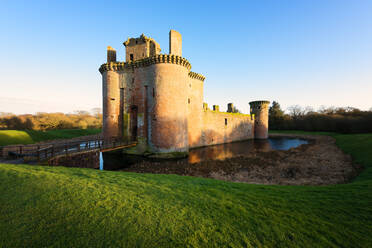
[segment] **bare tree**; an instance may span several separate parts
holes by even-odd
[[[327,107],[323,105],[319,108],[318,113],[319,111],[319,113],[328,115],[335,114],[336,112],[336,108],[334,106],[328,107]]]
[[[306,106],[303,110],[303,111],[305,115],[313,113],[315,113],[314,109],[312,109],[314,108],[310,106]]]
[[[292,118],[297,119],[305,114],[304,108],[303,110],[302,107],[298,105],[293,105],[288,108],[289,114]]]

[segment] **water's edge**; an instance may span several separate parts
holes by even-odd
[[[271,137],[266,140],[249,140],[237,142],[223,144],[190,149],[188,157],[183,159],[173,159],[179,161],[183,161],[187,160],[189,164],[197,163],[208,160],[223,160],[229,158],[240,156],[243,156],[249,153],[260,152],[268,152],[274,150],[287,150],[298,147],[303,144],[309,144],[309,140],[301,138],[287,137]],[[130,167],[131,165],[145,161],[154,161],[161,162],[161,160],[134,155],[129,155],[125,154],[121,151],[117,151],[113,152],[100,153],[100,161],[99,170],[117,170]]]

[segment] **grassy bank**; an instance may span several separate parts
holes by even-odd
[[[344,185],[322,186],[273,186],[233,183],[216,180],[168,175],[141,174],[103,171],[88,169],[0,164],[0,247],[197,247],[372,247],[372,134],[348,135],[333,134],[341,148],[352,155],[355,160],[365,166],[365,170],[353,182]]]
[[[63,130],[59,130],[39,131],[25,130],[27,131],[19,130],[0,130],[0,146],[18,144],[31,144],[46,140],[63,139],[75,138],[76,137],[100,133],[102,131],[99,129],[65,129]]]

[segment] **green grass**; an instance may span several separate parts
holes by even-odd
[[[59,130],[39,131],[25,130],[27,131],[13,130],[0,130],[0,146],[18,144],[32,144],[38,142],[47,140],[62,139],[67,139],[86,135],[97,134],[102,131],[99,129],[68,129],[64,130]]]
[[[208,179],[167,175],[142,174],[104,171],[89,169],[0,164],[0,247],[372,247],[372,134],[348,135],[333,134],[341,148],[352,155],[355,160],[365,166],[365,170],[351,183],[342,185],[324,186],[274,186],[234,183]]]

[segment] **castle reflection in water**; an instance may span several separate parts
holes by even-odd
[[[228,143],[219,145],[209,146],[192,149],[189,151],[189,155],[187,159],[189,163],[196,163],[208,160],[223,160],[228,158],[247,155],[256,152],[266,152],[274,150],[286,150],[297,147],[303,144],[307,144],[309,143],[306,139],[290,138],[271,138],[264,140],[249,140],[240,142]],[[100,169],[111,170],[115,170],[128,167],[133,164],[145,160],[145,158],[137,156],[129,156],[117,151],[116,153],[106,153],[102,154],[100,164]]]

